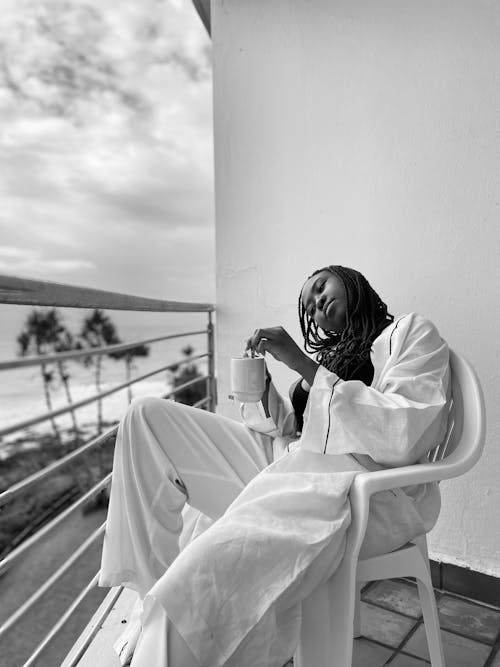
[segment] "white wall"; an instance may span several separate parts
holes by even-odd
[[[214,64],[219,411],[234,416],[237,410],[228,400],[228,357],[241,352],[244,340],[256,327],[283,324],[299,340],[295,300],[305,277],[317,268],[333,262],[361,269],[395,314],[415,310],[431,318],[451,345],[471,359],[483,383],[488,411],[488,440],[482,461],[464,478],[442,484],[443,511],[431,539],[432,557],[500,576],[499,484],[500,460],[500,313],[499,296],[500,272],[500,4],[493,0],[377,0],[212,0]],[[293,376],[272,365],[284,392]]]

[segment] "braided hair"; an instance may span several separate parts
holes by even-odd
[[[304,339],[304,347],[307,352],[315,352],[318,363],[337,374],[341,379],[350,380],[370,361],[370,353],[373,341],[395,318],[387,312],[387,307],[362,274],[353,269],[337,265],[332,265],[315,271],[308,279],[323,271],[328,271],[337,277],[343,284],[346,295],[346,328],[341,332],[327,331],[320,328],[306,310],[300,295],[298,302],[299,321]]]

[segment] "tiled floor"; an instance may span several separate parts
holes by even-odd
[[[416,585],[408,580],[386,580],[369,584],[362,592],[361,621],[362,637],[355,640],[354,649],[353,667],[424,667],[430,665],[425,634]],[[450,667],[500,667],[500,609],[436,590],[436,596],[439,613],[446,664]]]
[[[355,640],[352,667],[429,667],[427,646],[416,585],[411,580],[386,580],[369,584],[362,590],[361,627],[363,636]],[[446,663],[446,667],[500,667],[500,608],[486,605],[442,591],[435,590],[439,613]],[[123,619],[128,617],[136,596],[132,591],[125,589],[79,663],[79,667],[108,667],[117,663],[112,644],[123,631]],[[86,630],[73,649],[76,655],[88,635]],[[94,633],[96,621],[91,621],[87,630]],[[293,667],[291,660],[285,667]],[[61,667],[70,663],[69,659]]]

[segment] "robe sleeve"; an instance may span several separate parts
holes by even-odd
[[[375,371],[373,385],[368,387],[361,381],[343,381],[335,374],[321,367],[317,371],[307,407],[301,446],[328,454],[360,454],[369,456],[383,466],[397,466],[415,463],[439,443],[445,435],[447,415],[446,405],[449,380],[449,354],[447,345],[431,322],[413,313],[400,319],[392,330],[390,336],[383,336],[383,349],[372,355]]]
[[[242,415],[245,425],[252,430],[274,437],[279,436],[294,438],[297,432],[297,425],[294,411],[290,401],[282,397],[271,380],[269,387],[268,400],[268,408],[270,417],[266,417],[262,402],[256,403],[244,403],[242,406]]]

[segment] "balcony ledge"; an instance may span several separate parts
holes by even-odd
[[[123,632],[130,616],[136,597],[136,593],[128,589],[122,589],[106,617],[106,612],[119,590],[118,588],[112,588],[101,604],[61,665],[61,667],[72,667],[76,665],[80,667],[111,667],[120,665],[119,659],[113,648],[113,644]]]

